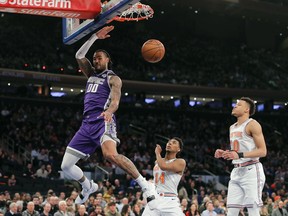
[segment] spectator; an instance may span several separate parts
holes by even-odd
[[[60,192],[59,196],[59,200],[65,200],[66,196],[65,192]],[[73,200],[73,199],[72,198],[72,200]]]
[[[47,202],[47,204],[46,202],[43,208],[43,212],[39,215],[42,216],[52,216],[51,212],[50,214],[51,208],[51,204]]]
[[[77,213],[76,212],[75,216],[88,216],[88,214],[87,214],[85,205],[81,204],[83,205],[79,205]]]
[[[91,216],[104,216],[104,213],[102,207],[99,205],[97,205],[94,210],[95,211],[93,211],[88,215]]]
[[[198,210],[198,206],[194,203],[192,203],[189,209],[189,210],[186,211],[185,216],[200,216],[200,214]]]
[[[47,178],[52,179],[52,180],[58,178],[58,174],[53,170],[51,164],[47,164],[46,167],[47,174]]]
[[[178,196],[180,200],[185,199],[188,201],[189,197],[188,199],[188,194],[186,189],[185,186],[186,185],[180,184],[179,183],[180,190],[179,188]]]
[[[214,208],[213,204],[212,202],[208,202],[206,206],[206,210],[204,210],[201,214],[201,216],[217,216],[217,214],[214,210],[213,212]]]
[[[28,163],[23,172],[23,175],[24,177],[35,178],[35,172],[33,166],[32,168],[32,163]]]
[[[115,202],[111,202],[109,203],[108,204],[108,209],[106,214],[105,212],[105,216],[121,216],[121,214],[117,211],[116,204]]]
[[[49,200],[51,207],[51,211],[49,212],[53,215],[59,210],[58,206],[59,200],[57,196],[51,196]],[[65,203],[66,205],[66,202]]]
[[[263,205],[260,209],[260,216],[269,216],[268,210],[266,205]]]
[[[18,216],[21,214],[18,214],[17,209],[17,204],[14,202],[13,202],[9,205],[9,209],[10,210],[6,211],[5,216]]]
[[[39,165],[43,166],[41,165],[45,164],[44,165],[49,161],[49,157],[47,151],[47,149],[42,148],[40,151],[39,155],[38,153],[38,157]]]
[[[32,202],[34,203],[34,210],[40,212],[38,213],[42,213],[43,212],[43,208],[40,204],[40,200],[38,196],[36,195],[35,194],[32,198]]]
[[[6,210],[6,204],[5,195],[4,197],[5,193],[0,191],[0,211],[1,211],[5,212]]]
[[[55,214],[54,212],[54,216],[71,216],[73,215],[69,212],[67,212],[67,206],[66,201],[62,201],[64,200],[60,201],[59,202],[58,207],[59,205],[59,209]]]
[[[27,203],[27,208],[26,210],[22,212],[22,216],[40,216],[39,212],[34,210],[35,206],[34,203],[31,201]]]
[[[137,204],[134,204],[132,208],[132,213],[133,211],[134,216],[141,216],[141,206],[140,205],[136,203]]]
[[[225,216],[225,210],[224,209],[220,207],[220,203],[219,200],[214,200],[214,210],[217,214],[219,216]]]
[[[42,164],[40,168],[36,171],[36,177],[41,178],[47,178],[48,174],[48,173],[45,167],[45,164]]]
[[[288,213],[284,206],[283,200],[282,202],[280,199],[277,203],[277,207],[273,210],[272,215],[273,216],[288,216]]]
[[[200,215],[204,210],[208,209],[207,208],[207,203],[211,202],[209,197],[207,196],[205,196],[202,203],[199,208]]]
[[[116,205],[118,212],[122,212],[122,208],[126,205],[129,204],[129,201],[127,197],[124,197],[119,204],[116,204]]]
[[[10,187],[15,186],[17,181],[15,176],[13,173],[8,180],[8,186]]]
[[[181,208],[184,214],[188,209],[188,200],[184,198],[181,200]]]
[[[97,193],[96,198],[98,201],[99,199],[99,204],[100,204],[102,208],[106,208],[105,207],[107,203],[103,198],[103,197],[102,193]]]
[[[119,192],[124,192],[124,186],[121,184],[119,179],[115,179],[114,182],[114,190],[113,191],[116,196],[117,194],[118,196]]]
[[[73,199],[71,198],[73,197],[70,197],[66,199],[67,211],[68,212],[72,213],[74,215],[76,211],[76,204],[75,204]]]
[[[78,193],[77,192],[73,190],[71,193],[70,197],[75,201],[76,197],[77,199]]]
[[[23,196],[23,210],[26,210],[27,208],[28,203],[31,201],[32,201],[31,195],[28,193],[24,193]]]
[[[121,216],[130,216],[131,210],[131,206],[129,204],[125,204],[122,209],[121,212]]]

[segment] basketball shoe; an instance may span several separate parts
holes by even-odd
[[[147,201],[148,207],[149,205],[150,210],[154,210],[157,206],[157,204],[156,200],[157,194],[155,189],[155,185],[151,182],[148,182],[148,187],[147,189],[143,191],[143,196]]]
[[[91,180],[90,183],[91,186],[89,190],[88,188],[88,190],[83,188],[81,192],[77,197],[75,200],[75,204],[81,204],[85,202],[89,197],[89,195],[97,191],[98,189],[98,185],[96,183],[95,184],[93,180]]]

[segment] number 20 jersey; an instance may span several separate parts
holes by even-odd
[[[249,122],[254,120],[251,118],[248,119],[240,125],[236,125],[238,124],[236,123],[230,126],[230,140],[231,150],[234,150],[238,152],[248,152],[253,150],[257,148],[256,147],[253,137],[252,137],[246,133],[246,127]],[[242,158],[233,160],[232,164],[237,164],[245,162],[252,160],[259,160],[259,157],[255,158]]]

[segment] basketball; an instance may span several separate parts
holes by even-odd
[[[165,53],[165,48],[163,44],[158,40],[154,39],[151,39],[147,41],[142,45],[142,49],[141,50],[143,58],[148,62],[152,63],[156,63],[160,61],[164,57]]]

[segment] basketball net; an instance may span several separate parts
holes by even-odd
[[[127,21],[136,21],[143,20],[151,18],[153,18],[154,10],[148,5],[143,4],[139,2],[133,5],[129,8],[121,13],[121,14],[116,16],[108,22],[114,21],[118,21],[122,22]],[[104,2],[104,4],[102,7],[102,9],[107,7]],[[109,4],[109,3],[110,2],[106,3]]]

